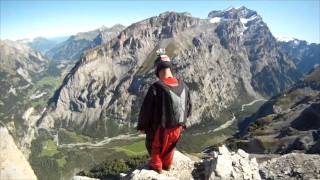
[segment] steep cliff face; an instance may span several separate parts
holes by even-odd
[[[156,57],[155,52],[158,48],[166,48],[167,53],[171,58],[174,64],[176,76],[183,79],[190,87],[194,110],[193,115],[187,125],[191,125],[205,120],[210,121],[217,119],[223,111],[227,111],[230,106],[251,100],[261,95],[269,95],[280,92],[296,80],[295,67],[291,60],[279,51],[275,41],[267,27],[262,21],[261,17],[246,8],[237,8],[208,14],[211,19],[201,19],[193,17],[187,13],[181,13],[167,12],[133,24],[124,30],[115,38],[106,44],[90,50],[84,55],[65,79],[60,88],[52,99],[51,106],[39,122],[39,127],[44,128],[65,127],[94,136],[113,135],[122,131],[126,131],[135,124],[143,97],[150,84],[156,80],[153,69],[153,63]]]
[[[108,28],[104,26],[98,29],[92,31],[79,33],[70,37],[70,38],[63,42],[53,47],[48,51],[47,50],[46,55],[49,59],[56,60],[78,60],[83,53],[88,49],[92,48],[105,43],[119,34],[125,27],[119,24],[118,25],[114,25],[113,27]]]
[[[0,139],[1,137],[0,146],[0,179],[12,180],[17,179],[25,179],[36,180],[37,178],[34,173],[30,165],[27,160],[22,153],[18,148],[15,143],[12,137],[6,128],[1,124],[0,125]]]

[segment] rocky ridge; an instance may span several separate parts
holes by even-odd
[[[316,179],[320,178],[319,174],[320,170],[319,166],[320,160],[320,155],[312,155],[297,153],[286,154],[282,156],[272,155],[262,155],[249,154],[239,148],[236,152],[230,151],[224,146],[221,146],[215,149],[207,148],[203,153],[203,159],[199,159],[192,156],[175,151],[173,162],[173,168],[169,171],[163,171],[163,173],[159,174],[155,171],[147,169],[147,164],[126,174],[122,173],[120,175],[120,179],[127,180],[141,180],[154,179],[158,180],[169,179],[175,180],[182,179],[211,179],[209,180],[218,179],[235,179],[239,180],[244,179],[256,180],[261,179]],[[74,179],[92,179],[88,177],[75,176]]]
[[[104,26],[103,26],[95,30],[87,32],[82,32],[72,36],[65,41],[58,44],[48,50],[45,54],[49,59],[56,60],[74,60],[72,61],[78,60],[84,52],[88,49],[93,48],[99,45],[104,44],[116,36],[125,28],[123,25],[118,24],[108,28]]]
[[[45,54],[45,53],[56,45],[58,44],[58,42],[52,39],[48,39],[43,37],[37,37],[33,39],[25,39],[17,40],[17,42],[22,43],[26,45],[31,47],[31,48],[35,49],[43,54]]]
[[[320,58],[319,60],[320,54],[320,44],[312,43],[308,43],[307,41],[295,39],[291,39],[287,41],[280,40],[279,42],[281,50],[289,55],[294,61],[298,69],[301,73],[306,74],[310,72],[315,66],[320,64]]]

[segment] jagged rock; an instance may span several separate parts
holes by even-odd
[[[84,176],[73,176],[71,180],[100,180],[96,178],[92,178]]]
[[[299,179],[320,179],[320,155],[315,155],[299,153],[290,153],[292,154],[287,154],[282,156],[278,158],[275,158],[261,164],[260,165],[260,173],[263,179]]]
[[[194,165],[194,161],[192,160],[187,156],[183,154],[178,151],[175,151],[173,161],[173,165],[170,171],[162,171],[162,174],[158,174],[156,171],[144,169],[138,169],[129,174],[125,177],[122,179],[127,180],[129,179],[134,180],[150,180],[148,179],[164,180],[171,179],[169,180],[189,179],[193,179],[192,177],[192,173]]]
[[[147,180],[151,179],[158,180],[178,180],[182,179],[209,180],[239,180],[280,179],[320,179],[320,155],[315,155],[299,153],[293,153],[280,156],[281,155],[269,154],[249,154],[239,148],[237,151],[229,151],[224,145],[217,148],[211,147],[207,148],[205,152],[203,152],[205,158],[200,160],[187,154],[183,154],[178,151],[175,151],[173,162],[173,168],[169,171],[164,171],[160,174],[153,170],[147,170],[147,163],[142,167],[132,171],[127,174],[121,173],[120,179],[125,180]],[[259,158],[259,164],[257,161]]]
[[[173,169],[169,171],[162,171],[165,173],[159,174],[153,170],[139,169],[135,170],[131,173],[127,175],[124,179],[177,179],[242,179],[250,179],[255,180],[260,179],[259,170],[259,166],[255,158],[249,158],[249,155],[240,149],[237,153],[231,152],[224,146],[220,146],[217,153],[217,157],[211,157],[207,159],[194,161],[177,151],[175,152]]]
[[[241,157],[245,158],[249,158],[249,154],[247,154],[244,150],[240,149],[239,148],[237,152]]]
[[[232,171],[232,161],[229,157],[231,156],[220,154],[222,155],[218,155],[218,156],[215,163],[214,162],[215,166],[212,168],[214,168],[214,172],[215,172],[217,176],[224,178],[225,177],[229,177]]]
[[[27,160],[22,153],[18,148],[15,143],[12,137],[6,128],[1,125],[0,126],[0,179],[3,180],[14,180],[21,179],[36,180],[37,178],[34,173],[30,165]]]
[[[210,179],[255,179],[253,180],[261,179],[259,173],[259,167],[257,162],[255,158],[249,158],[249,154],[240,149],[235,153],[236,152],[231,152],[224,146],[222,146],[218,148],[218,154],[217,158],[212,157],[206,160],[204,160],[210,162],[211,169],[206,173],[211,174]]]

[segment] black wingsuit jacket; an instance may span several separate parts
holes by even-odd
[[[137,128],[137,130],[144,131],[146,134],[146,146],[149,152],[150,152],[153,139],[155,133],[158,128],[172,128],[178,125],[186,126],[183,124],[177,124],[174,118],[172,111],[172,105],[170,96],[166,92],[163,87],[163,83],[161,81],[157,81],[151,85],[149,89],[141,107]],[[192,106],[189,89],[186,84],[182,80],[178,80],[179,84],[178,86],[168,87],[174,92],[178,94],[185,88],[187,96],[185,106],[185,121],[191,114],[192,110]]]

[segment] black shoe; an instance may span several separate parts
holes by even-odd
[[[160,174],[162,173],[162,170],[161,169],[157,169],[150,166],[149,165],[149,170],[153,170]]]
[[[169,167],[163,167],[164,170],[169,171],[171,170],[172,166],[172,165],[167,166]]]

